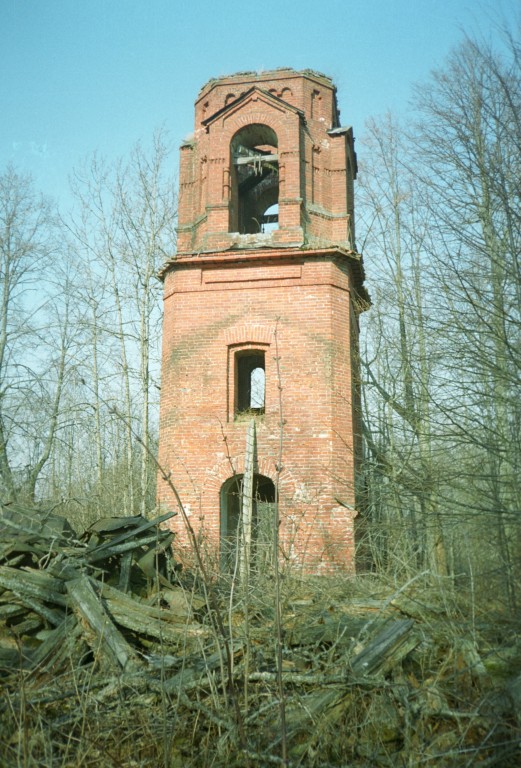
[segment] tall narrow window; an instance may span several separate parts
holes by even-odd
[[[320,181],[320,148],[317,146],[313,146],[312,151],[312,167],[311,182],[312,186],[311,195],[311,200],[313,204],[315,204],[320,201],[320,195],[319,191]]]
[[[322,98],[320,92],[317,90],[313,90],[311,96],[311,117],[315,119],[319,119],[321,115]]]
[[[236,375],[236,414],[249,412],[258,413],[264,413],[265,399],[265,351],[253,350],[235,353]]]

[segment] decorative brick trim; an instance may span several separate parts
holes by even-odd
[[[243,475],[245,468],[245,454],[240,454],[230,458],[226,457],[215,464],[206,474],[202,491],[203,506],[205,496],[219,494],[222,486],[225,482],[235,475]],[[279,478],[279,491],[281,500],[293,500],[296,494],[296,484],[292,473],[284,467]],[[266,456],[258,459],[258,465],[256,473],[269,478],[275,485],[276,479],[276,471],[274,459]]]
[[[274,340],[274,336],[275,326],[264,326],[256,324],[250,324],[244,323],[227,329],[224,333],[224,340],[227,346],[238,344],[246,344],[250,343],[255,344],[271,344]]]
[[[237,114],[229,116],[225,121],[223,126],[225,130],[223,137],[223,141],[227,141],[228,147],[234,135],[241,129],[248,125],[259,124],[266,125],[274,130],[277,135],[280,144],[280,136],[284,129],[284,122],[280,115],[276,112],[272,106],[266,103],[266,108],[262,110],[249,111],[243,112],[245,105],[241,105],[241,108]]]

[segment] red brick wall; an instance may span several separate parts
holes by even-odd
[[[219,538],[219,493],[222,483],[235,472],[243,472],[247,418],[234,419],[230,357],[236,345],[248,345],[265,350],[266,376],[265,415],[257,417],[259,472],[275,481],[280,438],[279,384],[276,361],[276,330],[282,391],[283,447],[281,485],[282,545],[286,559],[316,571],[338,566],[349,569],[353,563],[353,513],[338,504],[338,498],[354,510],[353,418],[351,388],[350,299],[351,285],[349,257],[329,251],[308,252],[273,252],[269,257],[259,252],[249,254],[249,260],[220,254],[180,264],[165,277],[160,463],[170,471],[195,527],[215,547]],[[174,507],[174,499],[163,482],[158,495],[164,504]],[[186,541],[181,518],[175,518],[180,540]]]
[[[339,126],[335,88],[329,79],[320,75],[283,70],[261,75],[240,75],[209,82],[196,100],[195,136],[181,149],[178,255],[164,267],[164,318],[159,460],[175,482],[195,530],[214,553],[218,550],[220,526],[220,488],[235,473],[243,473],[248,418],[234,416],[234,352],[238,349],[256,348],[265,352],[266,382],[265,414],[256,416],[259,472],[276,482],[282,419],[282,468],[280,472],[281,547],[285,561],[317,573],[354,567],[353,518],[355,514],[355,450],[359,450],[356,377],[358,358],[357,298],[364,294],[360,258],[352,249],[352,187],[355,164],[351,131],[327,132]],[[269,235],[240,235],[228,232],[233,199],[230,142],[240,127],[262,122],[277,135],[279,162],[279,228]],[[168,486],[159,479],[159,501],[170,508],[176,505]],[[173,520],[179,546],[187,541],[180,515]]]

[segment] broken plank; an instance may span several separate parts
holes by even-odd
[[[186,620],[181,619],[170,610],[147,605],[136,600],[114,588],[105,584],[101,585],[101,592],[111,616],[117,624],[127,629],[159,639],[177,642],[184,636],[193,637],[206,637],[209,633],[208,628],[196,623],[190,623]]]
[[[172,694],[176,694],[181,690],[188,691],[208,684],[208,679],[214,676],[215,671],[219,669],[224,663],[224,649],[221,650],[209,656],[199,659],[196,666],[185,666],[178,673],[172,677],[162,681],[163,690],[167,693]],[[235,641],[231,650],[235,662],[244,652],[244,643],[241,641]]]
[[[0,588],[11,591],[12,593],[21,598],[25,596],[38,599],[48,603],[54,603],[61,606],[66,606],[66,599],[63,593],[64,589],[64,583],[59,579],[53,577],[46,572],[30,569],[18,569],[7,566],[0,566]]]
[[[100,553],[104,550],[110,549],[130,539],[134,539],[136,548],[141,542],[139,542],[139,534],[152,528],[156,527],[161,523],[171,518],[178,513],[172,511],[151,520],[145,521],[142,525],[131,528],[122,534],[111,539],[95,547],[92,551]],[[161,540],[162,530],[158,529],[154,533],[153,540]],[[164,533],[170,533],[168,530]],[[90,554],[88,559],[91,559]]]
[[[263,164],[267,162],[278,162],[279,156],[278,154],[264,154],[256,153],[249,156],[243,157],[235,157],[233,161],[234,165],[246,165],[260,162]]]
[[[19,604],[14,602],[14,596],[10,592],[10,598],[13,602],[4,603],[0,604],[0,621],[4,621],[7,619],[11,619],[20,616],[24,615],[26,612],[26,608]],[[3,599],[6,595],[1,595]]]
[[[81,634],[81,630],[75,615],[71,614],[64,617],[63,622],[54,629],[49,631],[46,637],[38,648],[35,650],[33,659],[34,665],[42,668],[55,666],[62,660],[69,656],[76,663],[78,663],[84,650],[82,647],[83,643],[78,642]]]
[[[158,558],[165,553],[172,543],[175,536],[173,532],[164,532],[168,534],[163,537],[161,541],[157,543],[155,547],[152,547],[142,555],[136,559],[136,563],[146,577],[153,581],[157,581],[167,587],[171,586],[170,582],[161,574],[158,565]]]
[[[129,663],[136,661],[136,657],[131,647],[114,625],[104,606],[94,590],[87,576],[83,576],[67,582],[67,589],[72,609],[86,630],[85,639],[96,654],[102,651],[112,665],[125,669]]]
[[[130,551],[125,553],[121,559],[120,571],[120,575],[118,587],[122,592],[127,592],[130,583],[130,579],[132,562],[132,552]]]
[[[386,626],[372,639],[368,643],[365,648],[352,659],[350,663],[351,670],[355,674],[371,674],[391,668],[396,664],[420,642],[418,638],[409,636],[414,625],[414,620],[405,619],[392,622]]]
[[[32,615],[34,616],[28,616],[25,620],[21,622],[10,626],[10,631],[16,635],[19,636],[30,634],[41,628],[42,624],[41,617]]]
[[[85,559],[90,563],[94,563],[105,560],[115,555],[119,555],[139,549],[145,546],[153,545],[161,541],[156,532],[147,536],[115,545],[102,545],[91,551],[85,553]]]
[[[50,608],[46,606],[40,601],[34,598],[29,597],[26,595],[22,595],[18,597],[18,601],[26,607],[45,619],[50,624],[54,626],[58,626],[62,623],[64,616],[63,612],[61,610],[54,608]]]

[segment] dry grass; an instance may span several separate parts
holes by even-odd
[[[71,604],[64,575],[63,606],[49,598],[40,602],[49,612],[47,619],[12,590],[1,587],[0,674],[2,689],[0,724],[0,764],[7,767],[124,766],[187,768],[282,765],[275,649],[275,588],[269,575],[252,576],[247,593],[238,588],[232,595],[225,579],[213,585],[215,603],[208,607],[207,589],[196,574],[169,572],[160,579],[131,580],[125,599],[142,608],[142,625],[138,628],[117,612],[119,604],[112,591],[94,590],[113,630],[129,650],[122,664],[108,650],[107,639]],[[516,618],[495,612],[493,606],[478,606],[444,582],[422,575],[403,583],[387,583],[377,575],[330,579],[296,579],[286,572],[281,581],[283,632],[283,680],[286,702],[288,765],[321,768],[328,766],[405,766],[517,767],[520,757],[521,646]],[[57,545],[35,563],[30,552],[4,554],[2,565],[26,574],[37,570],[56,573],[56,561],[64,562],[63,550]],[[220,610],[233,660],[230,677],[213,611]],[[84,570],[94,587],[99,580],[92,567]]]

